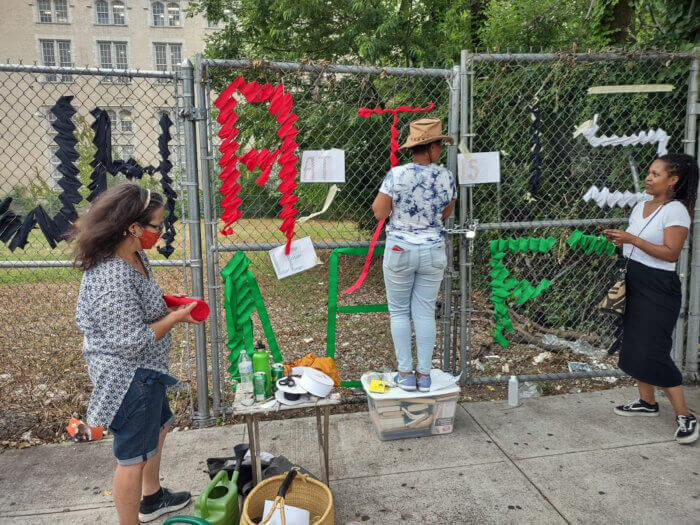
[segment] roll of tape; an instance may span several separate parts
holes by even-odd
[[[304,366],[299,384],[304,390],[316,396],[323,398],[327,397],[331,392],[335,382],[326,374],[316,369]]]

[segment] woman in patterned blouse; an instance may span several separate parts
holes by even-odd
[[[377,220],[389,218],[383,267],[392,336],[398,363],[398,373],[393,380],[404,390],[428,392],[431,386],[430,371],[436,336],[435,305],[439,289],[447,263],[442,220],[450,216],[455,206],[456,187],[453,175],[446,168],[434,164],[441,156],[443,139],[453,143],[453,139],[443,134],[440,119],[427,118],[411,122],[408,140],[400,149],[410,149],[413,155],[413,162],[392,168],[387,174],[372,207]],[[414,327],[417,351],[417,378],[414,373],[411,349],[411,319]]]
[[[154,279],[145,250],[154,246],[163,228],[164,210],[162,196],[127,182],[105,191],[77,223],[74,231],[76,264],[83,272],[76,312],[77,323],[84,336],[83,352],[94,387],[87,412],[87,423],[92,426],[108,426],[114,436],[113,447],[117,462],[113,486],[113,493],[120,524],[130,525],[152,520],[163,514],[185,507],[191,501],[189,492],[173,493],[160,486],[159,475],[161,451],[166,434],[174,418],[168,404],[165,387],[178,381],[168,375],[168,356],[171,346],[170,331],[177,322],[195,323],[190,314],[194,303],[179,309],[169,309],[164,302],[162,291]]]

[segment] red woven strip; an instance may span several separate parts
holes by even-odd
[[[358,116],[363,117],[369,117],[374,114],[384,114],[389,113],[393,114],[393,120],[390,132],[390,167],[393,168],[398,162],[396,155],[399,147],[398,142],[398,132],[397,128],[398,120],[398,113],[405,112],[415,113],[420,112],[426,113],[430,111],[435,107],[431,100],[426,108],[420,107],[413,108],[405,105],[399,106],[395,109],[361,108],[358,111]],[[362,271],[356,282],[351,286],[345,290],[345,294],[350,294],[357,290],[363,283],[368,273],[371,260],[379,235],[384,225],[385,220],[380,220],[374,232],[363,267]]]

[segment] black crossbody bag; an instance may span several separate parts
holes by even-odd
[[[626,258],[625,267],[619,267],[615,269],[614,279],[614,283],[607,291],[599,305],[599,310],[604,313],[614,315],[620,317],[624,316],[626,308],[626,274],[630,259],[637,246],[633,246],[630,256]],[[653,221],[654,217],[658,214],[665,204],[662,204],[652,215],[637,235],[639,237],[649,224]]]

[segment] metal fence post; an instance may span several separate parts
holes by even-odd
[[[471,339],[470,335],[471,327],[471,310],[472,306],[471,287],[466,285],[471,284],[471,260],[467,263],[467,240],[464,234],[459,234],[459,242],[460,318],[460,372],[465,375],[461,378],[463,385],[471,378]],[[460,70],[463,77],[461,86],[460,109],[460,141],[467,140],[471,150],[471,137],[468,123],[470,120],[469,110],[470,80],[467,76],[466,67],[466,51],[462,50],[460,60]],[[466,224],[471,221],[471,189],[464,186],[459,186],[459,220],[460,228],[464,229]],[[469,239],[470,245],[473,241]]]
[[[185,60],[181,69],[183,84],[182,94],[183,102],[182,116],[184,117],[186,173],[188,222],[189,228],[190,254],[193,296],[204,300],[203,287],[202,258],[199,193],[195,127],[193,67],[191,61]],[[208,371],[206,349],[206,337],[203,325],[197,325],[195,329],[195,343],[197,394],[197,408],[194,415],[194,421],[197,426],[206,426],[212,423],[209,409],[208,386]]]
[[[448,264],[443,282],[443,347],[442,366],[443,370],[448,370],[454,362],[454,353],[458,350],[450,347],[453,310],[452,308],[453,268],[454,238],[453,234],[446,234],[446,247]],[[452,76],[448,79],[449,91],[449,105],[448,134],[455,139],[455,145],[448,147],[448,168],[457,178],[457,150],[459,126],[460,81],[459,66],[454,66],[452,72]],[[454,212],[446,222],[446,229],[452,228],[454,224]]]
[[[217,217],[212,199],[210,172],[210,163],[212,159],[210,150],[206,124],[209,117],[207,105],[205,73],[201,54],[196,54],[195,59],[195,75],[197,98],[197,106],[199,114],[202,119],[198,128],[199,146],[201,169],[201,180],[203,195],[204,232],[205,244],[205,257],[207,276],[207,286],[211,312],[209,324],[211,354],[213,413],[217,417],[221,412],[220,357],[219,353],[218,324],[218,296],[216,286],[217,279],[214,258],[219,256],[213,249],[216,232],[214,228]]]
[[[693,237],[692,242],[693,249],[690,267],[689,291],[687,325],[687,337],[685,363],[685,373],[693,379],[697,379],[698,371],[698,353],[700,322],[700,199],[696,198],[692,233]],[[698,74],[700,74],[699,60],[700,48],[696,47],[694,51],[695,56],[691,61],[689,76],[688,101],[686,115],[686,128],[684,149],[685,153],[696,156],[696,162],[700,154],[700,144],[698,140],[697,115],[700,111],[700,104],[698,100]],[[700,193],[700,181],[697,192]]]

